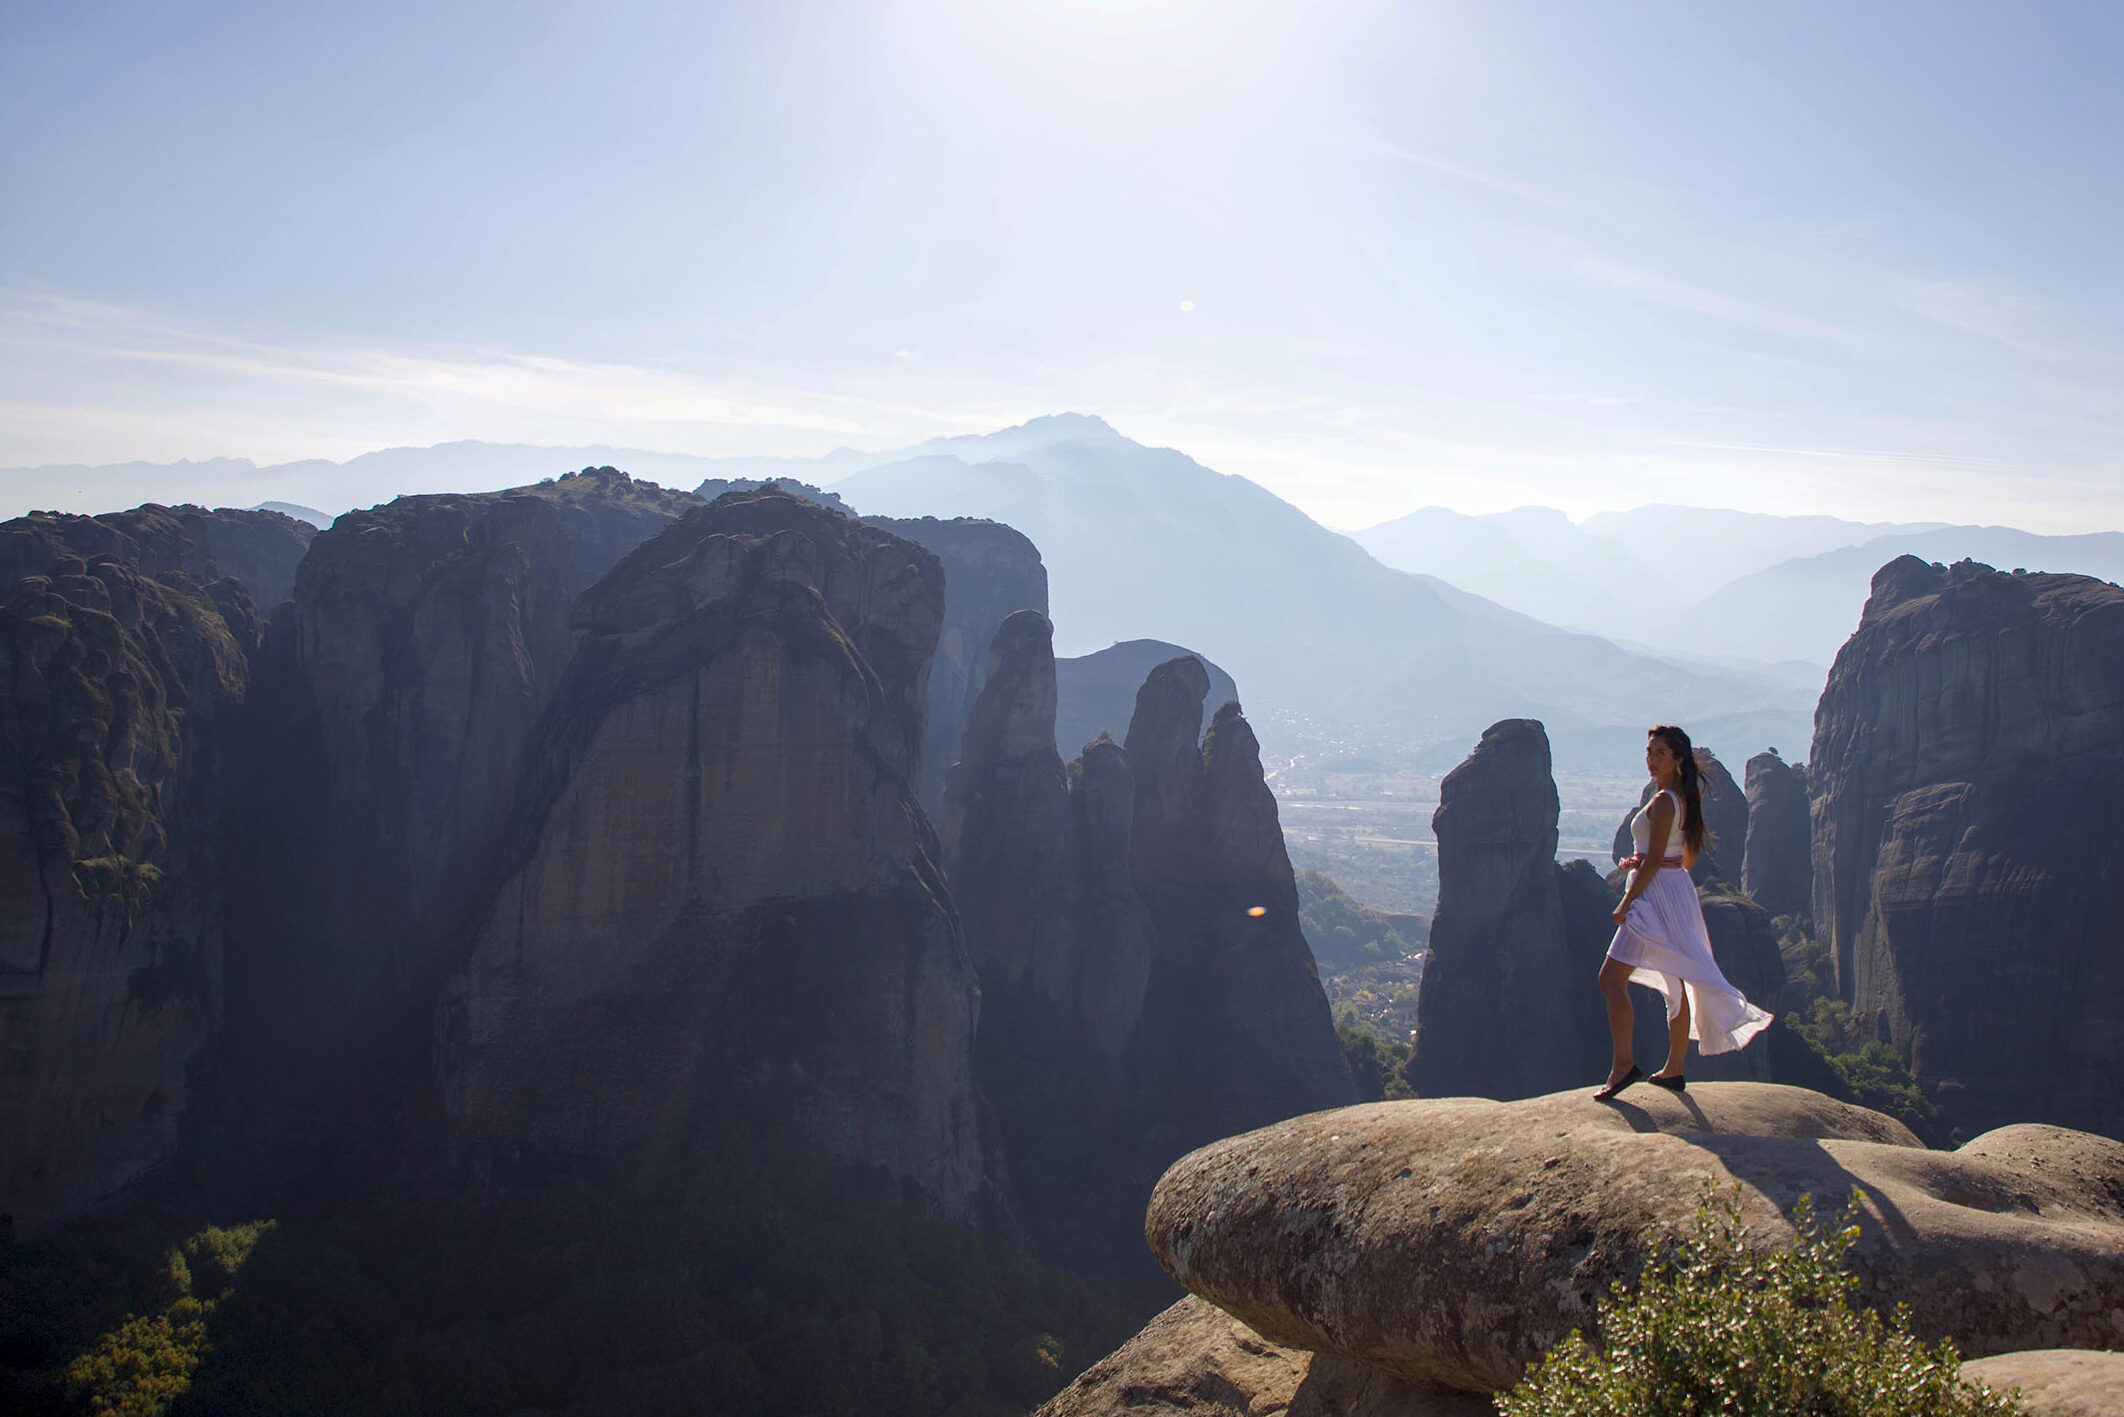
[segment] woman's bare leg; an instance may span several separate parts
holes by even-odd
[[[1633,1005],[1628,993],[1628,981],[1633,967],[1610,957],[1605,960],[1598,977],[1604,1000],[1613,1043],[1613,1059],[1608,1082],[1611,1086],[1622,1078],[1632,1065],[1632,1036],[1634,1025]]]
[[[1669,1022],[1669,1051],[1665,1065],[1655,1077],[1676,1077],[1684,1074],[1691,1024],[1691,1012],[1687,992],[1684,986],[1679,1010]]]

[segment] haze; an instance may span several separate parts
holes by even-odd
[[[1435,503],[1477,513],[1537,502],[1579,517],[1661,501],[1894,522],[2004,522],[2047,533],[2120,526],[2119,56],[2124,14],[2109,5],[1125,4],[664,5],[606,4],[84,5],[11,9],[0,75],[0,466],[239,456],[267,463],[469,438],[733,457],[892,448],[1072,407],[1261,483],[1331,526],[1362,527]]]

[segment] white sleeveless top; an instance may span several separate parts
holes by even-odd
[[[1674,813],[1666,851],[1659,853],[1664,859],[1684,856],[1685,839],[1684,826],[1686,808],[1679,794],[1670,788],[1648,801],[1632,820],[1631,829],[1634,850],[1640,854],[1650,854],[1649,840],[1652,830],[1651,810],[1661,794],[1673,799]]]

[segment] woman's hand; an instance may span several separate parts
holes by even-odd
[[[1627,899],[1620,903],[1612,913],[1612,919],[1617,926],[1624,925],[1632,901]]]

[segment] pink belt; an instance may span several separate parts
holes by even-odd
[[[1620,868],[1634,870],[1644,865],[1648,859],[1646,853],[1636,853],[1621,860],[1618,864]],[[1680,856],[1670,856],[1662,859],[1660,864],[1666,868],[1678,869],[1684,867],[1684,859]]]

